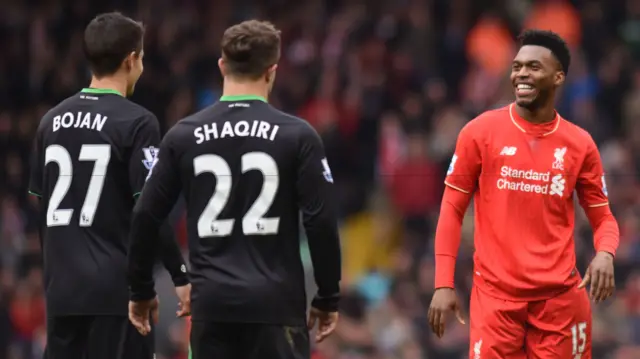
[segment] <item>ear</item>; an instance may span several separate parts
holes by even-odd
[[[275,75],[278,65],[276,64],[272,64],[267,70],[265,78],[267,82],[270,82],[271,80]]]
[[[127,55],[127,56],[124,61],[124,65],[125,69],[128,73],[130,71],[134,68],[135,64],[135,60],[136,62],[139,55],[139,54],[134,51]]]
[[[222,75],[224,77],[226,76],[226,72],[225,65],[223,58],[219,58],[218,63],[219,68]]]
[[[564,72],[562,71],[557,71],[554,77],[554,85],[557,87],[561,86],[564,84],[566,77]]]

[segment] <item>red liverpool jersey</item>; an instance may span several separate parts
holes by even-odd
[[[549,298],[578,283],[581,277],[577,271],[574,238],[574,189],[582,206],[587,207],[608,206],[603,169],[597,148],[589,133],[556,114],[555,120],[544,124],[532,124],[519,117],[513,105],[484,113],[466,125],[459,135],[455,153],[450,165],[445,182],[448,187],[467,193],[474,193],[475,234],[474,283],[480,289],[501,299],[531,301]],[[615,253],[615,245],[610,248],[604,243],[598,249]]]

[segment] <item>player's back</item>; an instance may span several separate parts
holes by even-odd
[[[199,317],[218,321],[270,323],[300,325],[306,308],[304,278],[299,249],[299,212],[297,200],[296,183],[301,144],[307,136],[316,134],[305,121],[280,112],[258,98],[242,97],[218,103],[178,123],[167,136],[176,168],[179,172],[188,206],[188,228],[190,239],[190,255],[193,290],[192,295],[193,313]],[[161,161],[168,157],[161,154]]]
[[[101,314],[126,315],[128,297],[126,273],[127,238],[134,201],[130,170],[134,147],[144,132],[156,133],[158,129],[155,117],[144,109],[111,90],[85,89],[51,109],[42,119],[37,134],[30,189],[31,193],[41,197],[42,213],[42,232],[45,272],[45,288],[47,296],[47,307],[50,315]],[[147,148],[147,155],[153,154],[154,148]],[[138,165],[150,167],[151,162]]]

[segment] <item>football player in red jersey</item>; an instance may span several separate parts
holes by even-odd
[[[463,322],[454,288],[454,272],[464,214],[470,201],[474,198],[475,226],[474,283],[471,296],[469,357],[473,359],[520,359],[591,358],[591,311],[589,297],[597,303],[611,296],[614,290],[613,260],[619,241],[618,225],[609,208],[604,174],[598,150],[591,136],[584,130],[561,117],[554,108],[555,91],[564,83],[570,62],[570,53],[565,42],[554,32],[527,29],[519,38],[520,48],[512,64],[511,78],[516,98],[515,102],[503,108],[485,112],[470,122],[461,130],[447,176],[435,241],[436,268],[435,291],[429,311],[429,321],[434,333],[440,337],[444,334],[446,315],[455,311],[459,321]],[[574,237],[574,190],[593,227],[596,255],[582,279],[577,270]],[[590,292],[584,289],[590,283]]]

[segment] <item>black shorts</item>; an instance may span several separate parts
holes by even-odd
[[[44,359],[154,359],[154,337],[153,332],[146,336],[141,336],[129,321],[127,317],[121,316],[62,316],[58,317],[48,317],[47,322],[47,344]]]
[[[277,325],[259,324],[233,323],[205,322],[193,322],[190,336],[192,359],[239,359],[310,359],[310,351],[309,333],[306,327],[294,327]]]

